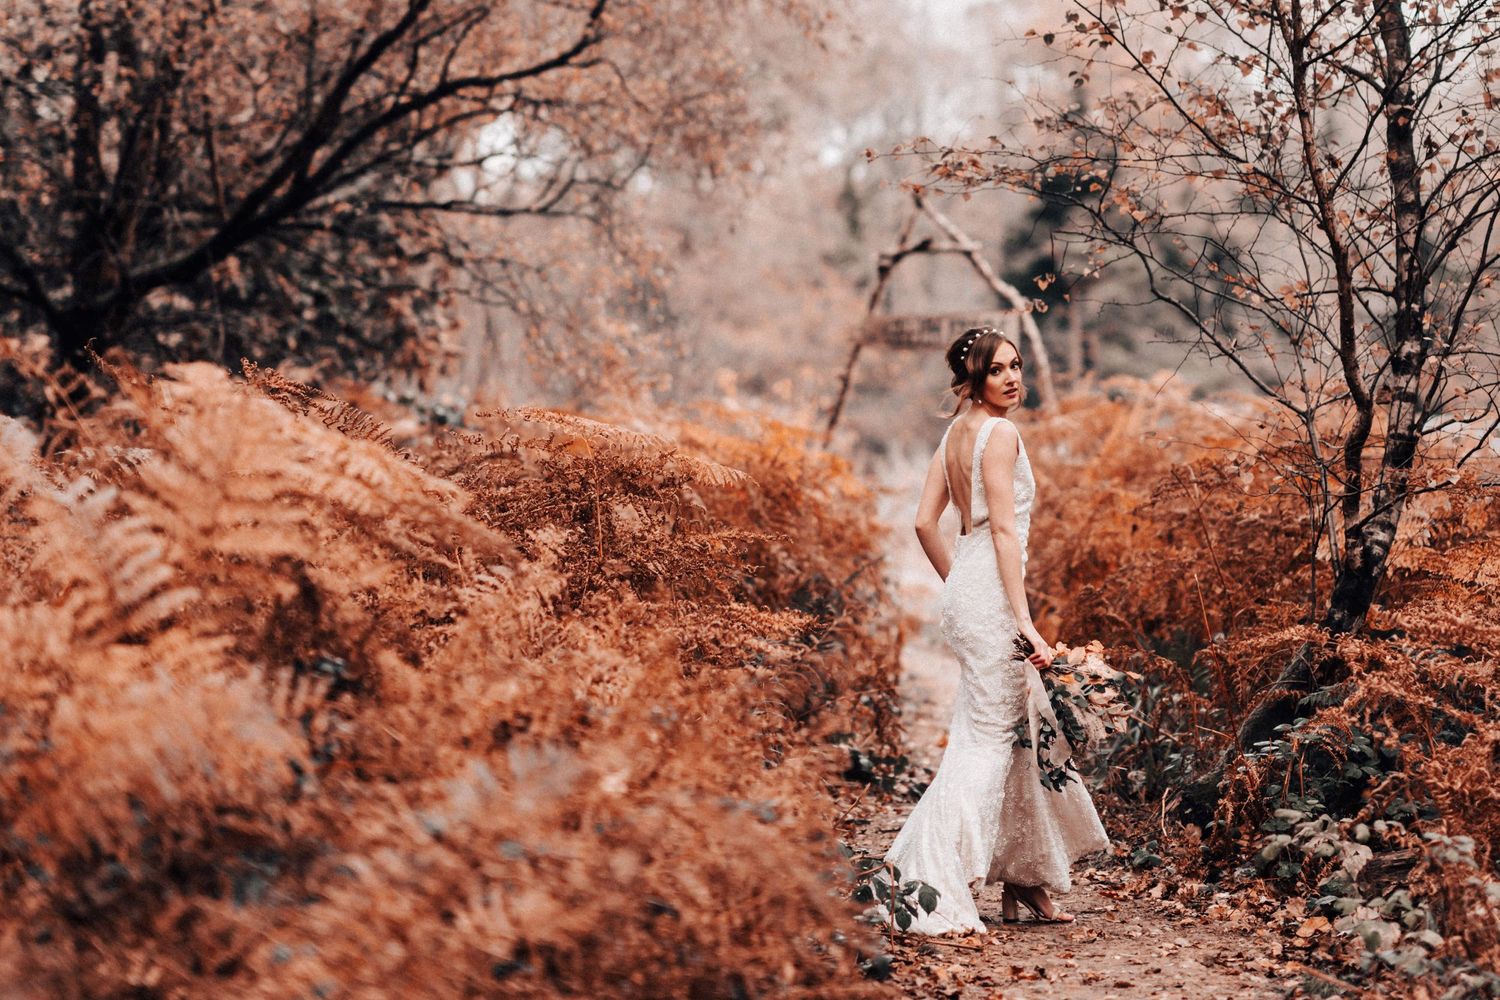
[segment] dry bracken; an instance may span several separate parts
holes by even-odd
[[[864,932],[853,920],[826,789],[839,770],[824,737],[846,730],[871,747],[893,746],[897,627],[878,572],[871,504],[845,468],[784,427],[716,453],[712,431],[676,442],[568,415],[524,410],[478,417],[477,429],[394,434],[393,422],[253,365],[242,382],[209,365],[182,365],[150,380],[121,370],[115,401],[73,427],[74,449],[43,458],[18,424],[0,427],[0,487],[6,507],[0,634],[11,655],[0,679],[1,975],[13,997],[256,997],[873,995],[853,963]]]

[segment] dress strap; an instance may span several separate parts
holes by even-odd
[[[950,423],[943,433],[938,446],[938,453],[943,472],[946,487],[951,498],[952,493],[952,489],[947,470],[947,462],[946,443],[953,424]]]
[[[971,467],[971,492],[973,487],[973,481],[980,479],[981,463],[983,451],[990,435],[999,420],[1007,419],[1002,417],[989,417],[983,423],[976,434]]]

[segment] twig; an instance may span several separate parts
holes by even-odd
[[[1290,968],[1344,990],[1353,991],[1357,996],[1364,997],[1373,995],[1366,989],[1298,962],[1291,961],[1286,963]]]
[[[1169,839],[1166,826],[1167,800],[1172,790],[1169,789],[1162,795],[1160,815],[1160,825],[1163,841],[1164,848],[1168,839]]]
[[[839,823],[843,822],[852,810],[858,806],[869,789],[872,785],[866,784],[861,789],[859,794],[846,810],[839,816],[835,823]]]
[[[1212,642],[1213,636],[1213,632],[1207,615],[1206,604],[1201,587],[1201,583],[1198,578],[1196,571],[1192,571],[1192,576],[1199,601],[1203,620],[1205,640]]]

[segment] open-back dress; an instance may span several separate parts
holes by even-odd
[[[900,870],[902,882],[915,878],[939,890],[937,908],[929,914],[919,910],[910,930],[927,934],[986,931],[972,894],[979,883],[1002,881],[1024,886],[1042,886],[1052,895],[1071,890],[1070,863],[1110,844],[1082,780],[1055,781],[1061,766],[1070,768],[1065,740],[1054,736],[1059,729],[1037,670],[1013,649],[1018,627],[1000,579],[990,523],[980,465],[986,444],[1001,417],[991,417],[983,422],[975,437],[969,484],[972,528],[957,536],[954,560],[942,591],[941,631],[959,660],[961,675],[944,754],[936,774],[902,827],[884,858]],[[1023,443],[1014,470],[1015,517],[1024,571],[1035,482]],[[940,446],[946,472],[947,430]],[[1050,784],[1043,781],[1046,771],[1055,777]]]

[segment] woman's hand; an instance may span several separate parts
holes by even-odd
[[[1051,664],[1051,644],[1044,639],[1034,625],[1028,623],[1018,631],[1021,636],[1031,643],[1033,650],[1027,657],[1028,661],[1039,670],[1043,669]]]

